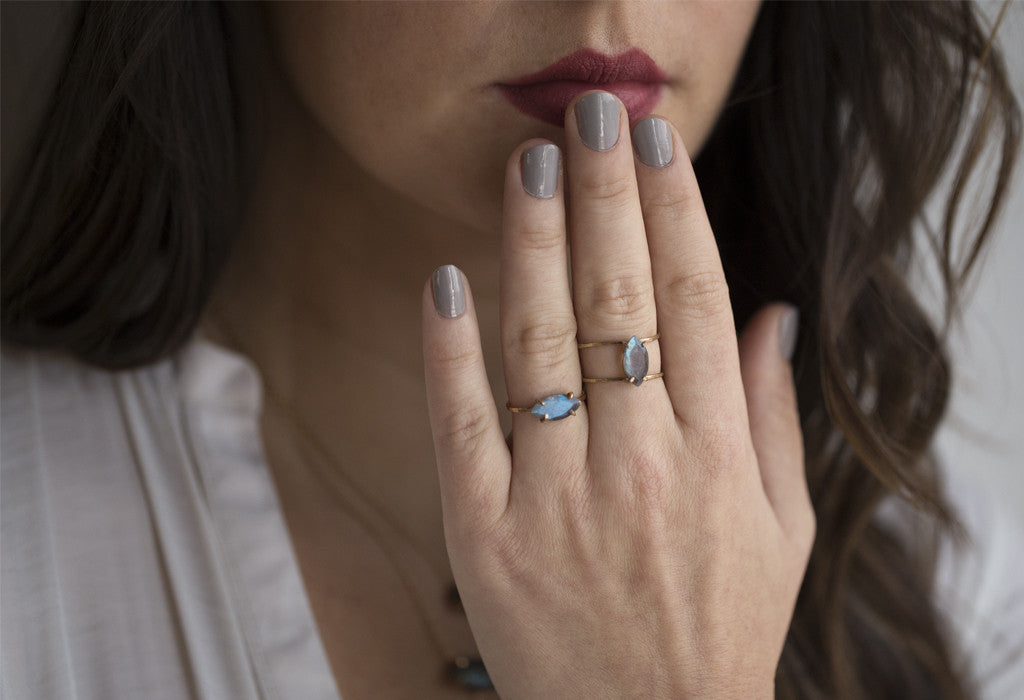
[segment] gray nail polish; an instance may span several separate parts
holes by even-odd
[[[781,354],[788,360],[791,360],[794,352],[798,336],[799,322],[799,313],[798,309],[794,307],[790,307],[782,314],[779,324],[779,345]]]
[[[435,270],[432,277],[432,288],[435,307],[439,315],[448,318],[456,318],[462,315],[465,310],[465,297],[461,271],[455,265],[443,265]]]
[[[554,196],[557,185],[559,161],[559,148],[552,144],[540,144],[525,151],[522,156],[521,169],[522,184],[525,190],[531,195],[538,198],[550,198]]]
[[[632,136],[641,161],[651,167],[660,168],[669,164],[673,158],[673,147],[671,131],[667,123],[662,119],[655,117],[649,117],[639,122],[634,128]]]
[[[599,92],[587,95],[578,101],[575,108],[578,130],[583,143],[590,148],[599,151],[605,151],[611,149],[617,143],[619,130],[620,106],[618,101],[611,93]]]

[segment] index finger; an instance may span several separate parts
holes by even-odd
[[[707,217],[692,164],[678,133],[666,120],[649,116],[636,124],[633,131],[638,188],[652,266],[664,378],[675,412],[684,424],[699,427],[712,423],[746,421],[746,404],[742,384],[733,311],[716,241]]]

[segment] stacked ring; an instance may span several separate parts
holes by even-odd
[[[648,374],[649,364],[649,354],[645,344],[661,337],[659,332],[650,337],[640,338],[635,335],[631,337],[626,341],[598,341],[578,344],[579,349],[584,349],[603,346],[618,345],[624,346],[622,364],[625,376],[605,378],[582,378],[583,383],[597,383],[625,381],[639,387],[644,381],[663,377],[665,372],[659,372]]]
[[[620,377],[596,378],[582,377],[583,383],[627,382],[639,387],[644,381],[664,377],[664,371],[648,374],[649,364],[649,354],[645,344],[661,338],[659,333],[649,337],[641,338],[634,335],[626,341],[598,341],[578,344],[579,350],[603,346],[619,345],[624,347],[622,364],[625,375]],[[506,409],[513,413],[521,413],[535,415],[541,422],[561,420],[576,414],[586,396],[585,392],[578,396],[570,392],[563,394],[552,394],[539,399],[531,406],[527,407],[512,406],[510,402],[506,404]]]

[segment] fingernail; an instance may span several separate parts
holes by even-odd
[[[462,315],[465,310],[465,297],[461,271],[455,265],[443,265],[435,270],[432,276],[432,288],[435,307],[439,315],[448,318],[456,318]]]
[[[554,196],[557,184],[559,161],[559,148],[552,144],[540,144],[524,151],[521,163],[521,174],[523,187],[531,195],[538,198],[550,198]]]
[[[604,92],[597,92],[585,96],[577,102],[575,109],[579,133],[584,144],[593,150],[604,151],[611,149],[617,143],[619,130],[620,109],[618,100],[612,94]]]
[[[634,128],[632,137],[641,161],[651,167],[660,168],[669,164],[673,158],[673,147],[671,131],[667,123],[662,119],[655,117],[649,117],[639,122]]]
[[[785,357],[787,361],[791,360],[794,352],[798,336],[799,324],[799,312],[797,308],[793,307],[789,307],[781,316],[779,324],[779,343],[781,354]]]

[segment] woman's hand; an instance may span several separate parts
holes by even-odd
[[[458,270],[441,271],[423,295],[426,377],[451,563],[474,634],[497,691],[510,698],[627,697],[771,697],[777,665],[814,536],[814,517],[804,478],[802,444],[789,361],[796,314],[780,304],[761,310],[738,343],[726,283],[690,160],[674,128],[660,120],[639,122],[633,139],[645,159],[633,152],[625,108],[608,93],[589,93],[567,112],[565,169],[543,162],[558,155],[539,140],[525,143],[510,158],[506,173],[501,305],[505,378],[512,407],[528,407],[549,394],[587,391],[587,400],[574,417],[543,422],[526,412],[514,416],[514,450],[508,450],[485,374],[471,296]],[[621,346],[577,349],[577,343],[654,336],[661,339],[650,343],[651,371],[664,370],[664,379],[581,385],[581,378],[622,376]],[[566,260],[566,233],[572,249],[571,284]]]

